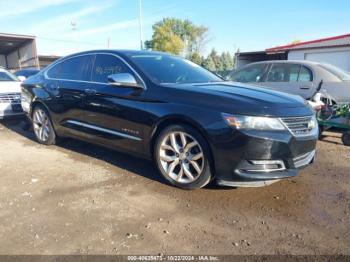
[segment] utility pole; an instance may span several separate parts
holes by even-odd
[[[142,15],[142,0],[139,0],[139,23],[140,31],[139,29],[140,33],[140,46],[141,50],[145,49],[143,47],[143,30]]]

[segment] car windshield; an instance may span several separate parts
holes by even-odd
[[[20,76],[28,77],[36,74],[40,71],[38,70],[20,70],[22,71],[17,71],[15,74],[17,77]]]
[[[9,72],[4,71],[0,71],[0,81],[18,81],[17,77]]]
[[[342,69],[337,67],[330,64],[329,64],[324,63],[319,65],[320,67],[328,71],[333,74],[339,78],[344,81],[350,81],[350,73]]]
[[[167,84],[190,83],[197,83],[220,82],[224,80],[209,71],[194,63],[188,60],[179,57],[167,55],[157,54],[147,54],[145,55],[129,55],[129,58],[153,81],[159,84]]]

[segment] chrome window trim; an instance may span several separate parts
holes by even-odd
[[[116,131],[100,127],[94,125],[88,124],[73,120],[68,120],[67,123],[68,123],[84,127],[99,131],[114,135],[120,136],[126,138],[137,141],[141,141],[142,139],[138,137],[133,136]]]
[[[50,78],[47,74],[48,71],[55,66],[68,60],[79,57],[84,56],[103,55],[109,55],[114,56],[121,60],[136,76],[140,79],[143,85],[143,89],[147,91],[147,86],[142,78],[127,61],[118,55],[112,53],[102,52],[93,52],[95,53],[81,54],[77,55],[66,58],[65,58],[54,63],[49,66],[43,73],[45,79],[52,80],[57,80],[73,82],[88,83],[104,85],[111,86],[107,83],[97,82],[93,81],[77,80],[68,79],[54,78]]]

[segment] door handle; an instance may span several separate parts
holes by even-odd
[[[312,88],[309,86],[300,86],[300,89],[302,89],[306,90]]]
[[[89,95],[95,95],[96,94],[96,90],[94,89],[85,89],[84,92]]]

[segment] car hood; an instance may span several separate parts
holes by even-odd
[[[223,82],[225,83],[209,84],[200,84],[196,86],[225,97],[234,99],[234,100],[249,104],[251,103],[257,106],[269,108],[283,107],[286,108],[286,107],[291,108],[303,106],[305,105],[304,99],[299,96],[293,95],[271,90],[256,86],[230,82]]]
[[[177,89],[186,90],[189,92],[193,92],[193,96],[191,95],[184,99],[191,100],[193,104],[201,105],[206,106],[209,104],[212,107],[217,107],[217,109],[229,113],[256,115],[287,116],[310,115],[312,112],[302,97],[262,88],[257,86],[233,82],[216,82],[214,83],[188,84],[180,84],[172,85],[173,88]],[[196,99],[192,99],[195,95]]]
[[[20,93],[21,91],[21,82],[15,81],[0,81],[0,94],[7,93]]]

